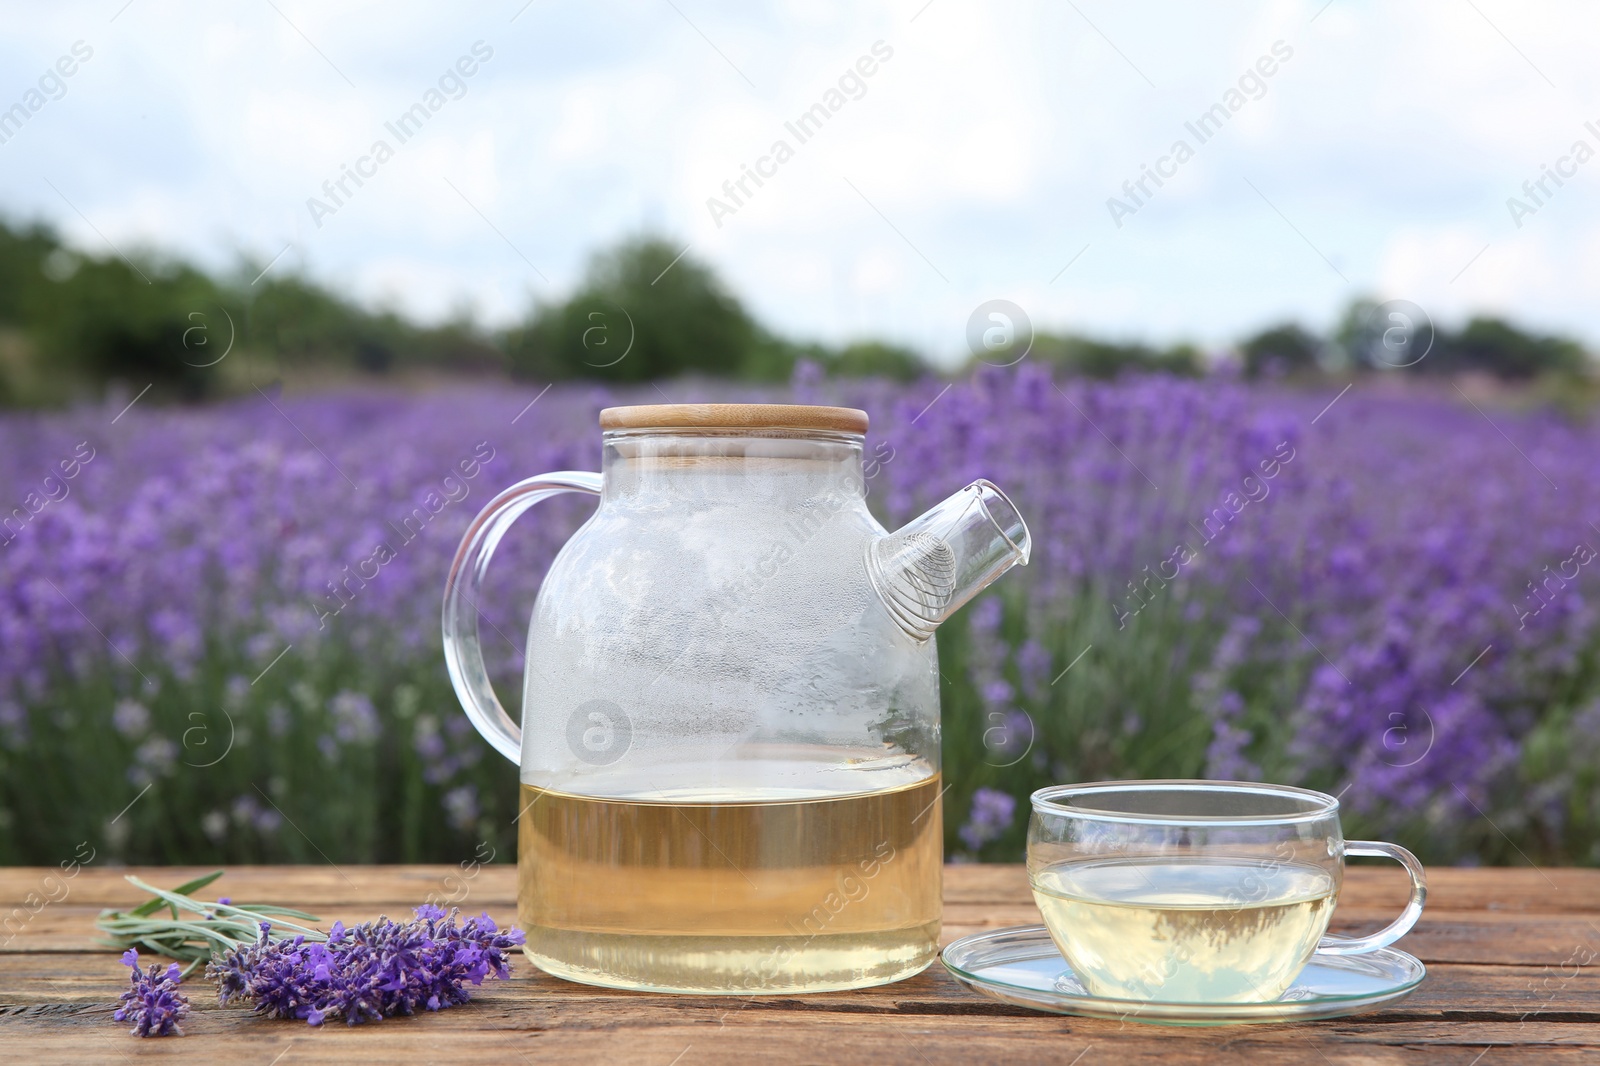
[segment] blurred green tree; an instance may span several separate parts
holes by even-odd
[[[1583,349],[1576,341],[1553,335],[1541,335],[1522,330],[1501,318],[1473,317],[1458,333],[1443,332],[1436,341],[1434,351],[1417,366],[1434,373],[1470,370],[1487,372],[1509,379],[1528,379],[1543,373],[1573,373],[1583,369],[1589,361]]]
[[[1419,373],[1446,374],[1474,371],[1514,380],[1524,380],[1547,374],[1579,375],[1591,369],[1593,364],[1583,347],[1571,338],[1533,333],[1499,317],[1479,316],[1471,318],[1460,331],[1450,331],[1426,320],[1414,322],[1380,315],[1385,306],[1368,297],[1351,302],[1333,331],[1332,341],[1345,360],[1359,367],[1381,369],[1394,367],[1395,361],[1383,344],[1384,330],[1395,324],[1410,325],[1416,330],[1416,339],[1406,338],[1420,350],[1404,356]]]
[[[525,325],[508,333],[505,346],[513,373],[526,378],[549,379],[582,377],[621,382],[639,382],[691,373],[725,376],[782,378],[793,365],[784,345],[772,343],[708,266],[681,252],[663,238],[646,235],[628,240],[593,257],[579,290],[565,302],[540,306]]]
[[[142,266],[119,257],[91,258],[66,249],[52,231],[40,224],[16,230],[0,224],[0,321],[27,337],[31,367],[8,367],[10,399],[17,402],[67,400],[80,382],[120,381],[139,389],[150,384],[166,395],[192,399],[204,396],[216,377],[199,372],[198,359],[184,346],[190,310],[218,304],[219,290],[209,277],[186,265],[147,258]]]
[[[374,373],[425,366],[478,371],[504,370],[504,359],[484,332],[463,316],[439,326],[420,327],[391,312],[370,312],[305,278],[292,275],[254,279],[259,268],[242,265],[237,278],[219,281],[184,263],[152,257],[88,256],[70,249],[45,225],[11,226],[0,221],[0,405],[59,404],[117,383],[137,392],[151,385],[153,398],[199,400],[242,386],[254,377],[242,367],[244,351],[286,365]],[[219,369],[219,358],[235,349],[242,354]]]
[[[232,319],[230,336],[255,367],[314,369],[337,376],[415,371],[504,373],[535,379],[594,378],[625,384],[692,373],[767,382],[787,379],[802,358],[835,375],[914,379],[929,370],[916,351],[872,339],[839,346],[794,342],[762,327],[708,265],[661,236],[638,235],[592,257],[578,291],[567,300],[538,306],[515,328],[491,335],[464,313],[439,326],[421,326],[392,311],[371,311],[305,277],[281,272],[257,279],[258,268],[242,264],[236,276],[214,277],[183,263],[151,256],[85,255],[66,247],[48,226],[0,223],[0,405],[55,404],[100,391],[113,381],[135,390],[153,385],[155,397],[195,400],[246,387],[260,373],[240,357],[219,370],[209,365],[223,343],[219,311]],[[1593,372],[1593,363],[1581,345],[1567,337],[1533,333],[1499,317],[1474,317],[1461,330],[1430,335],[1416,373],[1483,372],[1514,380],[1568,381]],[[1390,320],[1377,321],[1384,306],[1363,298],[1351,303],[1326,342],[1296,323],[1277,324],[1241,342],[1248,376],[1395,365],[1378,349]],[[1072,334],[1038,333],[1029,357],[1070,374],[1109,380],[1129,371],[1196,376],[1206,369],[1194,347],[1110,342]]]
[[[1319,370],[1323,346],[1318,338],[1297,323],[1283,323],[1265,329],[1242,342],[1239,349],[1244,361],[1244,370],[1247,377],[1280,376],[1313,372]]]
[[[928,372],[928,365],[916,352],[908,348],[880,341],[857,341],[835,351],[825,350],[819,360],[824,369],[834,375],[846,377],[881,377],[902,381],[914,380]]]
[[[219,376],[205,371],[206,355],[187,346],[195,321],[189,317],[191,311],[203,314],[218,304],[220,294],[208,278],[185,266],[163,273],[141,272],[119,260],[87,260],[61,291],[61,315],[46,331],[48,354],[66,365],[75,365],[82,375],[95,382],[117,381],[137,391],[148,384],[171,399],[200,400],[214,392]]]
[[[1203,369],[1198,351],[1192,345],[1182,344],[1161,350],[1144,344],[1120,344],[1069,334],[1036,333],[1028,356],[1074,375],[1100,379],[1111,379],[1128,372],[1161,372],[1181,376],[1199,376]]]

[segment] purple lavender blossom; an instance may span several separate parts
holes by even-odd
[[[358,692],[341,691],[329,703],[328,708],[334,723],[334,736],[340,744],[353,744],[366,743],[376,739],[380,731],[378,715],[370,698]]]
[[[968,821],[959,831],[960,838],[975,852],[991,841],[1000,837],[1011,825],[1014,819],[1016,804],[1016,799],[1007,793],[981,786],[973,795]]]
[[[184,1036],[180,1023],[190,1011],[188,999],[177,990],[181,982],[180,968],[176,962],[163,969],[159,964],[151,965],[147,971],[141,969],[137,950],[130,949],[121,956],[121,961],[130,968],[131,987],[121,995],[118,1009],[111,1015],[115,1021],[133,1021],[131,1034],[142,1037]]]
[[[1038,700],[1043,698],[1051,676],[1052,657],[1049,652],[1038,640],[1030,638],[1024,641],[1017,651],[1015,657],[1023,688],[1028,698]]]
[[[134,754],[134,764],[127,770],[127,777],[131,784],[138,786],[146,785],[161,777],[169,776],[175,769],[179,753],[178,745],[167,737],[151,737],[138,746]]]
[[[445,792],[442,802],[447,817],[451,824],[461,830],[466,831],[471,829],[479,817],[478,793],[476,785],[470,784]]]
[[[269,923],[263,923],[261,940],[222,955],[208,967],[208,975],[217,980],[221,1003],[239,999],[252,1001],[255,1013],[272,1018],[297,1018],[316,1026],[331,1018],[342,1018],[351,1025],[398,1015],[409,1015],[420,1009],[435,1011],[469,1001],[468,986],[479,986],[486,977],[502,979],[510,976],[508,953],[525,939],[520,929],[501,931],[487,915],[458,922],[457,913],[426,904],[415,909],[416,919],[401,923],[385,918],[348,928],[336,921],[325,943],[307,942],[302,935],[286,940],[268,939]]]
[[[1008,707],[1012,702],[1015,696],[1015,691],[1010,683],[1002,678],[995,678],[984,683],[979,691],[985,706],[992,710]]]
[[[1030,362],[956,381],[838,383],[802,368],[790,388],[736,397],[862,406],[896,457],[872,478],[871,504],[891,529],[974,477],[994,478],[1021,507],[1035,536],[1034,560],[968,607],[942,633],[947,778],[965,790],[971,768],[997,759],[982,738],[1017,710],[1030,713],[1051,777],[1006,782],[1016,791],[1071,778],[1220,774],[1264,777],[1341,792],[1365,835],[1425,829],[1439,859],[1479,851],[1487,861],[1521,861],[1489,825],[1506,826],[1529,855],[1600,857],[1592,760],[1600,719],[1575,714],[1600,696],[1592,665],[1600,638],[1600,565],[1574,552],[1579,541],[1598,548],[1600,427],[1539,410],[1491,410],[1493,425],[1449,390],[1396,395],[1359,385],[1324,412],[1333,391],[1297,392],[1225,379],[1059,380]],[[519,476],[543,470],[598,468],[597,408],[629,399],[589,385],[558,385],[530,410],[537,388],[461,388],[424,396],[358,391],[180,409],[136,405],[108,432],[109,414],[87,409],[0,419],[0,508],[16,503],[40,470],[87,438],[102,454],[0,554],[0,826],[0,855],[46,863],[57,852],[16,811],[74,808],[73,782],[134,774],[133,791],[173,770],[170,746],[127,755],[152,736],[180,743],[183,762],[205,762],[226,749],[230,712],[241,739],[233,754],[193,782],[195,809],[230,816],[206,822],[206,836],[240,859],[290,859],[289,845],[234,803],[265,765],[302,768],[289,783],[308,808],[327,811],[329,841],[353,859],[452,858],[461,845],[443,798],[476,784],[479,821],[500,815],[488,750],[460,712],[438,665],[437,599],[459,535],[486,498]],[[489,667],[503,693],[517,689],[528,608],[551,558],[593,504],[560,498],[540,507],[499,550],[483,606]],[[463,499],[407,541],[394,526],[485,435],[497,450]],[[438,816],[417,820],[415,851],[391,853],[400,813],[328,798],[381,794],[375,782],[401,778]],[[170,809],[146,799],[115,824],[133,858],[194,859],[162,848]],[[1237,516],[1217,520],[1214,509],[1281,446],[1295,454]],[[82,730],[126,699],[149,710],[147,729],[128,711],[110,745],[82,745]],[[381,542],[397,553],[374,577],[349,580],[342,604],[328,591]],[[1197,551],[1175,580],[1155,576],[1180,542]],[[1119,631],[1112,605],[1129,612],[1132,581],[1147,605]],[[341,692],[361,694],[377,714],[377,740],[364,705],[333,702]],[[418,687],[411,713],[398,712],[397,682]],[[317,751],[324,736],[339,773]]]
[[[115,730],[124,737],[135,738],[141,735],[149,728],[150,716],[148,709],[138,701],[124,698],[117,703],[112,714],[112,723]]]

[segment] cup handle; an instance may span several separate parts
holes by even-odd
[[[449,674],[469,719],[496,750],[515,763],[520,761],[521,733],[519,725],[505,712],[490,683],[480,644],[477,604],[480,584],[494,550],[511,524],[530,506],[562,492],[601,493],[602,475],[590,472],[562,471],[527,479],[498,494],[473,520],[450,567],[442,608],[443,649]]]
[[[1345,856],[1387,857],[1395,860],[1404,866],[1411,878],[1412,888],[1410,900],[1399,916],[1386,927],[1368,936],[1352,938],[1323,937],[1316,950],[1322,954],[1349,955],[1368,953],[1393,943],[1410,931],[1422,913],[1427,896],[1426,875],[1423,865],[1410,851],[1396,844],[1373,841],[1346,841]]]

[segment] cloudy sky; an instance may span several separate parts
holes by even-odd
[[[46,6],[13,1],[0,6],[0,111],[22,105],[0,129],[0,210],[13,219],[46,218],[85,250],[160,248],[212,265],[305,272],[368,301],[432,321],[466,308],[495,323],[570,291],[594,249],[649,228],[714,265],[767,322],[796,336],[838,340],[875,334],[955,358],[971,311],[988,298],[1014,300],[1041,326],[1122,337],[1219,343],[1288,316],[1322,327],[1356,294],[1412,299],[1443,323],[1486,309],[1600,342],[1600,302],[1591,298],[1600,266],[1600,71],[1589,53],[1600,27],[1600,7],[1487,0],[1230,4],[915,0],[746,4],[716,0],[504,1],[481,3],[110,0]],[[389,127],[416,104],[428,115],[404,141]],[[820,129],[788,129],[820,103]]]

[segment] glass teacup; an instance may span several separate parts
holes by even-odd
[[[1238,782],[1173,780],[1108,782],[1050,787],[1034,792],[1026,853],[1033,894],[1056,944],[1090,994],[1106,998],[1189,1003],[1264,1002],[1280,998],[1314,953],[1359,954],[1387,946],[1413,928],[1427,898],[1424,868],[1409,851],[1391,843],[1343,840],[1336,797],[1296,787]],[[1399,918],[1379,932],[1359,938],[1324,938],[1340,890],[1345,855],[1388,856],[1403,864],[1412,878],[1412,896]]]

